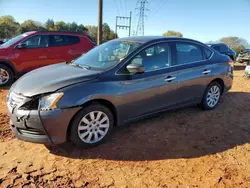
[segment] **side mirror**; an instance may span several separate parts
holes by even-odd
[[[28,46],[24,43],[21,43],[17,45],[16,48],[19,49],[23,49],[27,47]]]
[[[127,67],[126,67],[129,72],[132,73],[144,73],[145,71],[145,69],[144,65],[140,64],[132,64],[134,63],[127,65]]]

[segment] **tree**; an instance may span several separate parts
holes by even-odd
[[[83,33],[87,33],[88,31],[88,29],[82,24],[81,23],[78,27],[77,31]]]
[[[96,26],[86,25],[88,26],[84,26],[88,29],[88,33],[94,41],[97,41],[97,27]]]
[[[15,19],[11,16],[4,16],[0,17],[0,38],[2,39],[7,38],[11,38],[19,34],[30,31],[42,31],[46,30],[53,31],[57,30],[66,31],[71,31],[85,33],[89,34],[94,41],[98,40],[97,39],[97,26],[90,26],[92,25],[84,26],[83,24],[79,24],[79,26],[76,22],[68,23],[63,22],[65,21],[60,21],[54,22],[54,20],[53,19],[49,19],[45,22],[44,26],[43,24],[33,20],[26,20],[21,24],[15,21]],[[112,39],[117,38],[117,34],[113,31],[107,23],[103,23],[103,41],[105,42]]]
[[[182,33],[170,30],[166,32],[162,35],[165,36],[174,36],[183,37],[183,34]]]
[[[55,24],[53,20],[53,19],[48,19],[45,24],[46,29],[49,31],[53,31],[55,29],[54,26],[55,28]]]
[[[54,30],[60,31],[58,30],[67,31],[68,31],[68,27],[65,22],[61,21],[59,21],[55,23]]]
[[[19,23],[15,21],[15,19],[11,16],[4,16],[0,17],[0,38],[11,38],[16,35],[16,31],[20,25],[19,24]]]
[[[21,34],[22,33],[30,31],[42,31],[46,30],[41,24],[33,20],[27,20],[23,22],[18,29],[17,33]]]
[[[68,30],[74,32],[76,32],[78,28],[78,24],[77,26],[76,22],[71,22],[73,23],[69,23],[69,27]]]
[[[248,48],[249,48],[249,43],[245,39],[234,36],[230,36],[232,37],[225,37],[219,40],[219,42],[227,44],[228,46],[238,53],[243,49]]]

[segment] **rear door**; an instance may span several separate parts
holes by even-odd
[[[186,42],[176,42],[175,45],[176,49],[176,53],[178,73],[177,78],[178,76],[178,91],[176,95],[179,105],[185,105],[195,103],[198,101],[200,101],[207,86],[211,80],[212,73],[213,69],[213,64],[211,64],[209,60],[213,52],[207,48],[203,47],[199,44]]]
[[[28,38],[21,42],[19,43],[22,44],[26,44],[25,48],[21,48],[21,49],[16,48],[14,49],[15,53],[15,56],[18,56],[19,60],[19,64],[16,66],[19,66],[21,71],[23,72],[27,72],[34,69],[47,65],[50,61],[50,53],[48,47],[48,35],[42,34],[40,35],[35,35]]]
[[[56,63],[68,61],[72,60],[79,56],[83,53],[81,49],[80,47],[79,49],[80,39],[78,36],[71,35],[53,34],[55,35],[50,35],[50,39],[49,48],[51,52],[52,60],[53,58],[53,63]]]

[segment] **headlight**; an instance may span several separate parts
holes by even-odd
[[[43,97],[41,99],[40,97],[39,104],[40,110],[44,111],[56,109],[57,107],[57,105],[58,101],[62,98],[63,94],[64,93],[53,93],[55,94],[51,94]]]

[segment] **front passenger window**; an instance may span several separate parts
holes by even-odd
[[[152,71],[159,69],[165,68],[170,66],[171,64],[171,49],[169,43],[160,43],[162,44],[157,44],[143,50],[135,57],[132,59],[131,63],[136,64],[143,64],[145,68],[145,72]]]

